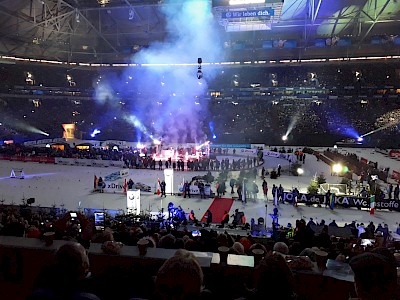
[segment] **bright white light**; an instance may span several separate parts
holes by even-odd
[[[332,166],[332,171],[335,173],[341,173],[343,170],[343,166],[339,163],[337,163]]]
[[[265,3],[265,0],[230,0],[229,3],[229,5],[241,5],[254,4]]]
[[[288,139],[287,135],[283,135],[285,136],[282,136],[282,140],[285,141]]]
[[[305,171],[301,168],[298,168],[297,171],[298,175],[302,175],[304,172]]]
[[[94,129],[92,133],[89,135],[93,138],[102,131],[99,130],[97,129]]]
[[[137,146],[138,149],[141,149],[145,148],[145,145],[144,145],[140,143],[138,143]]]
[[[161,141],[157,139],[153,139],[153,143],[156,145],[160,145],[161,143]]]
[[[357,138],[358,143],[359,142],[362,142],[363,140],[363,136],[362,138],[361,136]]]

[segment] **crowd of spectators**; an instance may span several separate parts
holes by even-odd
[[[247,142],[260,142],[266,140],[277,143],[281,143],[281,137],[292,123],[291,143],[300,143],[308,141],[313,144],[331,143],[350,136],[345,134],[351,130],[359,134],[364,134],[383,126],[386,130],[380,130],[378,134],[382,143],[395,140],[389,138],[399,134],[395,116],[398,104],[382,99],[373,99],[361,104],[360,100],[348,99],[335,100],[329,99],[314,101],[310,99],[286,99],[278,102],[259,100],[213,100],[208,104],[210,113],[204,123],[213,122],[218,141],[234,142],[240,140]],[[71,101],[61,99],[41,100],[41,106],[35,107],[29,99],[6,99],[6,104],[0,105],[6,114],[3,124],[19,124],[18,120],[22,119],[25,124],[13,129],[13,126],[0,126],[1,136],[5,139],[25,140],[45,138],[41,135],[33,133],[23,129],[31,126],[41,129],[52,137],[63,137],[62,123],[75,123],[78,129],[77,137],[91,139],[90,134],[99,124],[99,116],[106,116],[102,120],[102,133],[97,137],[103,139],[126,140],[135,141],[135,129],[125,121],[117,116],[121,115],[127,109],[123,107],[118,108],[104,109],[89,101],[81,101],[77,104]],[[376,137],[372,134],[365,142]],[[204,132],[209,132],[209,128],[203,127]]]
[[[346,155],[339,153],[336,151],[331,151],[329,148],[328,151],[324,151],[324,155],[333,161],[340,161],[347,164],[348,167],[351,172],[357,174],[360,178],[360,182],[367,181],[371,181],[371,175],[377,175],[379,179],[383,181],[383,182],[387,182],[388,177],[390,168],[389,167],[379,166],[377,162],[368,161],[364,161],[354,153],[347,153]]]
[[[227,296],[240,295],[245,299],[260,299],[267,295],[275,295],[281,299],[296,299],[296,289],[293,279],[294,274],[301,269],[312,269],[317,272],[322,272],[325,267],[321,270],[316,270],[318,257],[323,253],[327,258],[340,263],[349,263],[355,274],[358,296],[362,299],[370,299],[371,294],[377,299],[397,299],[396,284],[397,277],[396,267],[399,263],[399,257],[395,250],[399,247],[391,240],[391,235],[386,224],[377,226],[372,222],[366,226],[356,222],[340,227],[333,221],[327,225],[322,219],[318,225],[312,218],[308,221],[301,219],[295,220],[294,225],[276,226],[270,238],[257,238],[250,236],[236,235],[215,227],[210,228],[204,227],[200,229],[201,235],[195,236],[184,227],[179,229],[161,228],[139,220],[137,216],[123,215],[115,217],[106,216],[104,231],[96,231],[93,217],[78,213],[74,219],[68,211],[58,214],[50,210],[32,210],[28,207],[3,206],[0,215],[1,235],[41,239],[46,232],[54,232],[56,238],[72,242],[58,251],[56,268],[43,273],[47,279],[40,278],[37,283],[40,288],[32,295],[33,299],[39,299],[44,294],[66,292],[70,294],[77,292],[88,292],[83,285],[76,284],[88,276],[89,267],[84,248],[89,248],[91,243],[119,242],[125,245],[134,246],[141,240],[146,239],[150,247],[178,250],[177,254],[168,260],[158,272],[154,289],[148,289],[146,293],[139,296],[149,299],[186,299],[190,293],[195,299],[212,299],[213,288],[224,290],[223,286],[218,288],[212,284],[205,291],[202,271],[192,254],[185,251],[219,252],[220,247],[226,247],[232,255],[254,255],[261,253],[264,258],[254,269],[254,280],[250,286],[237,286],[235,291],[226,291],[226,299],[234,299]],[[89,291],[106,300],[109,295],[102,287],[91,284]],[[65,291],[66,285],[60,285],[60,280],[49,280],[56,273],[70,283],[69,290]],[[369,282],[371,286],[367,285],[366,272],[373,272],[371,276],[380,276]],[[118,289],[112,294],[118,297]],[[79,257],[79,264],[73,259]],[[183,294],[185,298],[175,298]],[[369,296],[362,294],[368,291]],[[179,273],[184,270],[186,275]]]
[[[398,98],[388,98],[397,95],[396,82],[398,75],[394,66],[382,65],[382,68],[364,65],[355,66],[330,66],[322,69],[317,67],[297,67],[266,69],[261,68],[250,72],[227,69],[209,85],[210,91],[206,102],[200,101],[201,106],[208,106],[202,120],[203,130],[210,138],[216,133],[217,142],[231,143],[240,140],[247,142],[259,142],[267,139],[273,143],[278,143],[290,124],[294,124],[292,132],[292,142],[300,144],[306,141],[317,144],[334,142],[345,137],[350,128],[361,135],[392,122],[393,124],[379,133],[381,143],[390,143],[390,136],[399,134],[396,121]],[[52,137],[62,137],[62,123],[74,123],[78,129],[75,136],[90,140],[92,131],[101,125],[101,132],[98,139],[135,140],[139,132],[121,116],[134,112],[135,101],[150,101],[142,98],[138,91],[133,90],[128,94],[135,95],[134,99],[122,99],[117,103],[98,103],[92,99],[93,90],[87,93],[70,93],[63,95],[53,94],[43,98],[39,88],[24,91],[33,97],[17,97],[23,90],[12,89],[12,85],[24,85],[23,68],[12,71],[14,67],[6,67],[9,76],[1,84],[6,92],[0,100],[0,107],[5,113],[0,131],[2,139],[18,139],[23,140],[44,138],[37,133],[27,130],[29,126],[42,130]],[[66,89],[68,84],[60,74],[64,74],[62,69],[57,70],[58,76],[49,79],[43,67],[37,67],[37,79],[44,87],[53,86]],[[92,88],[89,78],[94,81],[101,75],[100,71],[80,70],[75,75],[77,84],[76,89],[86,90]],[[146,128],[152,128],[152,118],[144,116],[140,119]],[[278,82],[278,87],[271,86],[271,73]],[[212,133],[207,125],[211,122],[215,125]],[[311,81],[318,73],[318,85]],[[271,88],[264,92],[259,88]]]
[[[89,159],[123,161],[126,168],[147,169],[161,170],[165,168],[172,168],[178,171],[217,171],[250,169],[259,165],[263,157],[244,157],[240,156],[229,158],[218,159],[217,156],[222,154],[227,155],[231,154],[235,155],[236,150],[216,148],[211,149],[210,153],[210,157],[202,156],[197,159],[188,158],[185,163],[185,151],[191,155],[197,150],[190,148],[181,148],[177,149],[178,154],[178,160],[172,161],[170,156],[165,161],[156,156],[157,147],[139,148],[134,148],[130,147],[118,149],[112,149],[112,147],[102,148],[91,147],[88,149],[81,150],[76,148],[70,148],[66,143],[64,151],[58,148],[34,147],[12,144],[0,146],[0,154],[11,156],[30,156],[53,157],[66,158]]]

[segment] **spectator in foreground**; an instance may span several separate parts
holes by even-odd
[[[255,294],[246,298],[250,299],[272,299],[289,300],[296,299],[294,277],[285,260],[280,254],[271,254],[266,256],[264,260],[255,268]]]
[[[356,292],[359,300],[389,300],[396,299],[396,293],[397,275],[396,266],[394,262],[394,256],[392,260],[384,254],[374,253],[362,253],[352,258],[349,264],[354,272],[355,286]]]
[[[176,299],[182,300],[189,299],[193,300],[202,299],[203,272],[196,258],[191,252],[181,249],[176,252],[174,256],[168,259],[161,267],[158,272],[156,280],[156,291],[153,299],[172,300]]]
[[[31,300],[43,300],[41,299],[52,300],[60,299],[67,300],[100,300],[97,296],[91,293],[87,293],[88,287],[89,263],[89,259],[85,249],[81,244],[74,242],[69,242],[60,247],[56,253],[55,258],[55,262],[51,267],[44,268],[38,278],[36,284],[38,288],[33,293],[28,299]]]

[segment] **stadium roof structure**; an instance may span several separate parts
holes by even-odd
[[[156,41],[162,42],[168,35],[165,17],[161,8],[165,5],[182,5],[183,0],[141,0],[0,0],[0,56],[5,56],[74,62],[107,63],[128,62],[134,53]],[[272,23],[268,30],[257,30],[228,32],[224,26],[216,26],[222,37],[221,42],[226,49],[228,59],[243,61],[249,60],[278,59],[321,58],[400,55],[400,43],[400,0],[274,0],[266,0],[267,3],[278,2],[282,3],[279,19]],[[203,0],[215,4],[216,0]]]

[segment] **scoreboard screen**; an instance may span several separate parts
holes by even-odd
[[[213,7],[232,6],[240,6],[260,4],[268,4],[279,3],[283,3],[283,0],[212,0],[212,5]]]

